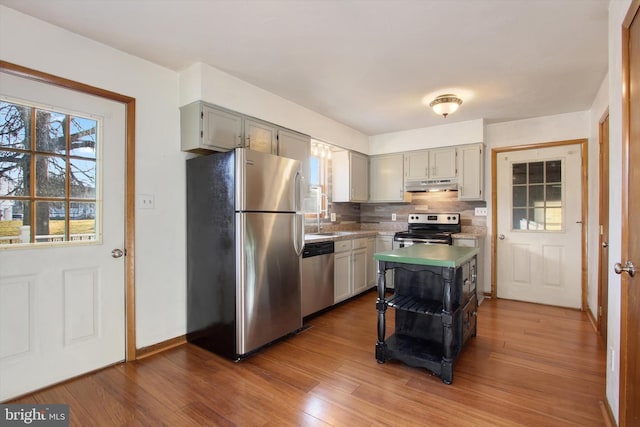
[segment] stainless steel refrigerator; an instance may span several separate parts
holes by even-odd
[[[221,355],[237,360],[261,347],[302,327],[300,284],[300,263],[304,240],[304,217],[302,211],[302,189],[300,163],[296,160],[244,149],[237,149],[226,153],[217,153],[187,160],[187,337],[188,341]]]

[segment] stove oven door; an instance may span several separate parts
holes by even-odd
[[[439,239],[394,239],[393,244],[393,249],[411,246],[415,244],[425,244],[429,245],[438,244],[451,245],[451,242],[445,240]]]

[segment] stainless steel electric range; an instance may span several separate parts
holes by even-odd
[[[461,232],[460,213],[415,213],[408,216],[408,229],[405,231],[397,232],[394,236],[394,249],[415,244],[441,244],[452,245],[452,234]]]

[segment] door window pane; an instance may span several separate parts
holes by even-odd
[[[61,242],[65,240],[66,228],[66,211],[64,202],[36,202],[35,206],[36,216],[36,231],[35,242]]]
[[[562,189],[562,160],[552,160],[550,161],[539,161],[527,163],[513,163],[512,168],[512,230],[549,231],[562,231],[563,194]]]
[[[515,230],[524,230],[528,229],[527,209],[523,208],[513,208],[513,219],[512,228]]]
[[[521,184],[527,184],[527,163],[517,163],[513,165],[513,178],[512,182],[514,185]]]
[[[0,147],[5,148],[26,149],[30,149],[31,133],[31,107],[0,101]]]
[[[71,197],[75,198],[90,199],[96,199],[96,162],[92,160],[77,159],[73,158],[70,161],[70,169],[69,173]]]
[[[62,114],[45,110],[36,110],[36,150],[42,152],[57,153],[64,154],[66,151],[66,134],[67,116]]]
[[[30,196],[30,162],[31,156],[23,152],[0,152],[0,197],[5,196]]]
[[[36,171],[36,196],[43,197],[64,197],[66,192],[66,160],[60,157],[54,156],[36,155],[35,167]]]
[[[535,207],[544,206],[544,185],[530,185],[529,188],[529,201],[528,206]]]
[[[546,208],[545,229],[551,231],[561,231],[562,227],[562,208]]]
[[[70,126],[70,154],[73,156],[96,159],[97,141],[97,131],[98,123],[96,120],[79,117],[71,117]]]
[[[562,192],[562,185],[560,184],[553,184],[551,185],[547,185],[546,188],[546,197],[547,205],[549,205],[549,202],[561,202]]]
[[[70,240],[74,241],[91,240],[95,238],[96,231],[95,228],[95,213],[96,207],[95,203],[71,203],[70,206],[69,222],[70,232]]]
[[[544,182],[544,173],[543,175],[544,167],[544,162],[531,162],[533,163],[528,163],[528,167],[529,171],[528,176],[528,184],[536,183],[540,183]]]
[[[546,183],[561,183],[561,160],[556,160],[554,161],[550,161],[546,162]]]
[[[526,206],[527,202],[527,186],[516,186],[514,185],[512,190],[513,194],[513,207],[522,207]]]

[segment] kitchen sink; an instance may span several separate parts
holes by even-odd
[[[345,236],[350,233],[347,231],[322,231],[318,233],[306,233],[308,237],[309,236],[327,236],[331,237],[340,236]]]

